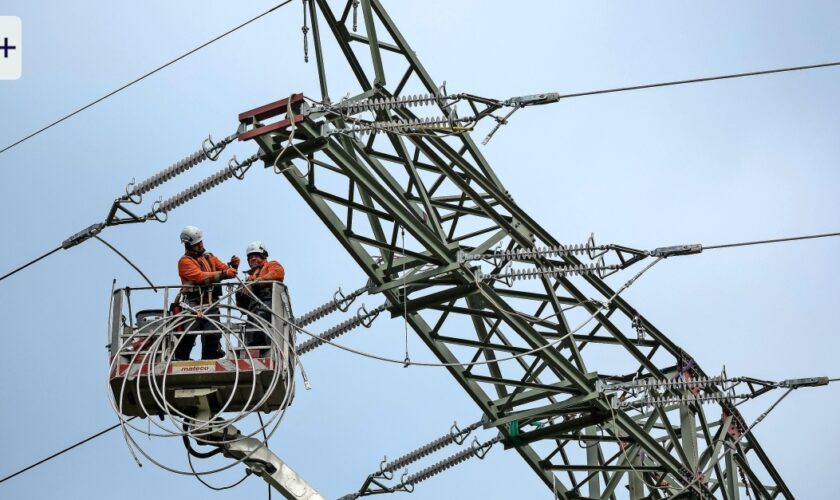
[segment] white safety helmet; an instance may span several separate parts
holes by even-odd
[[[268,257],[268,252],[266,248],[261,241],[257,240],[259,241],[254,241],[249,244],[246,249],[245,253],[246,257],[253,253],[263,254],[263,257]]]
[[[197,244],[203,240],[203,236],[202,232],[198,227],[192,226],[187,226],[182,229],[180,236],[181,242],[186,244],[193,245]]]

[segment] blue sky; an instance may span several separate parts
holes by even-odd
[[[575,99],[518,112],[482,151],[520,205],[562,242],[584,242],[591,231],[599,241],[643,248],[685,243],[712,244],[838,231],[840,69],[823,70]],[[450,90],[500,98],[545,91],[568,92],[839,60],[840,40],[836,27],[840,6],[833,2],[531,2],[525,7],[502,1],[390,1],[383,2],[431,75]],[[57,246],[65,237],[102,218],[131,178],[144,179],[195,150],[208,132],[219,138],[234,131],[237,113],[298,91],[317,95],[316,67],[303,61],[298,1],[0,156],[3,272]],[[838,377],[836,329],[839,238],[711,252],[664,261],[626,293],[630,302],[713,373],[725,366],[730,375],[777,379],[822,375]],[[0,418],[7,435],[0,476],[115,423],[106,395],[105,326],[111,280],[139,286],[139,276],[98,242],[60,252],[0,284],[7,354],[0,366]],[[23,78],[0,82],[0,145],[5,145],[270,7],[273,2],[68,2],[6,0],[0,13],[23,19]],[[382,365],[324,347],[303,359],[314,388],[300,391],[272,442],[274,450],[329,499],[354,491],[385,455],[394,458],[445,432],[454,420],[467,425],[479,412],[445,371]],[[296,313],[327,301],[338,286],[352,290],[365,283],[361,272],[284,180],[255,167],[244,181],[231,181],[172,213],[169,222],[110,228],[102,235],[132,258],[156,283],[175,283],[180,227],[191,223],[204,228],[208,249],[225,257],[261,238],[285,267]],[[228,492],[212,493],[192,478],[133,463],[119,434],[114,432],[1,485],[4,498],[134,498],[202,494],[221,499],[265,495],[265,484],[254,478]],[[820,497],[836,468],[840,431],[829,422],[839,403],[836,385],[795,391],[754,431],[790,487],[801,498]],[[413,498],[552,498],[516,454],[495,449],[482,461],[472,461],[418,486]],[[347,335],[347,345],[393,357],[402,357],[402,322],[382,317],[371,329]],[[209,163],[159,191],[167,197],[222,166]],[[185,466],[181,444],[174,441],[148,444],[169,463]],[[774,393],[744,407],[744,415],[752,421],[778,397]],[[221,158],[249,156],[254,146],[236,143]],[[418,339],[410,339],[413,359],[432,359]],[[352,89],[340,76],[330,84],[335,98]],[[375,307],[380,299],[365,296],[362,302]]]

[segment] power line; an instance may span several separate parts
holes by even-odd
[[[68,447],[18,471],[1,479],[0,480],[0,484],[33,468],[38,466],[71,450],[96,438],[104,434],[121,426],[121,423],[118,423]],[[131,417],[125,421],[131,421],[137,417]]]
[[[91,236],[98,240],[128,263],[129,265],[141,275],[154,291],[158,292],[156,287],[143,271],[122,253],[112,245],[95,234]],[[60,250],[66,246],[62,245],[42,255],[11,271],[0,277],[0,281],[1,281],[32,265]]]
[[[36,263],[45,258],[62,249],[62,246],[60,246],[42,255],[19,267],[15,269],[0,277],[0,281],[1,281],[13,275],[31,265]]]
[[[820,64],[765,70],[716,76],[656,83],[606,89],[559,95],[559,99],[596,95],[646,89],[680,85],[746,77],[763,75],[829,67],[840,66],[840,61]]]
[[[101,242],[118,255],[124,260],[141,275],[152,288],[157,293],[157,289],[155,286],[142,270],[137,266],[129,259],[112,245],[103,239],[98,236],[94,235],[93,237]]]
[[[179,61],[213,43],[240,29],[291,2],[293,0],[287,0],[256,16],[195,48],[177,57],[103,96],[83,106],[34,132],[3,148],[0,152],[1,154],[10,149],[41,133],[87,109],[154,74]]]
[[[703,250],[738,247],[756,245],[792,241],[812,239],[840,236],[840,233],[825,233],[823,234],[809,235],[766,240],[760,240],[736,243],[722,244],[710,246],[703,246]]]

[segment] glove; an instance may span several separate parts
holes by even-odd
[[[229,263],[229,266],[237,270],[240,264],[240,259],[238,256],[234,255],[231,259]]]
[[[225,278],[234,278],[236,275],[236,269],[230,267],[222,271],[222,272]]]

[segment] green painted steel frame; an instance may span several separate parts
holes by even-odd
[[[317,142],[322,149],[309,154],[313,166],[306,175],[289,160],[283,175],[337,239],[388,301],[395,316],[407,311],[406,321],[476,404],[505,438],[505,447],[515,449],[549,488],[562,498],[616,498],[617,485],[626,480],[633,497],[641,497],[646,487],[652,499],[681,492],[703,498],[737,499],[746,486],[733,475],[742,471],[758,499],[793,496],[751,433],[733,441],[728,431],[744,431],[745,423],[733,405],[722,404],[723,417],[708,419],[709,410],[694,404],[657,409],[646,414],[633,410],[618,410],[596,390],[596,380],[628,380],[634,377],[705,376],[695,361],[619,296],[604,313],[598,307],[615,292],[602,279],[589,275],[578,278],[542,277],[533,288],[478,281],[471,266],[458,261],[458,250],[482,254],[496,245],[509,249],[561,244],[517,205],[467,133],[448,137],[438,133],[373,135],[365,142],[346,135],[322,136],[323,121],[344,127],[347,116],[310,116],[295,130],[295,138]],[[410,86],[440,96],[440,92],[378,0],[361,0],[362,34],[353,33],[346,27],[353,0],[342,1],[340,10],[333,10],[327,0],[304,0],[310,14],[322,102],[329,102],[324,45],[328,30],[359,84],[359,94],[351,99],[403,95]],[[593,346],[612,349],[637,368],[613,376],[586,369],[596,358],[583,356]],[[281,133],[256,139],[272,161],[289,136]],[[570,328],[570,305],[595,318],[587,331]],[[378,110],[377,120],[415,119],[407,109]],[[650,338],[634,338],[628,321],[639,316]],[[512,436],[508,427],[513,421],[520,429],[532,423],[538,427]],[[517,264],[538,268],[552,264],[543,258]],[[473,325],[472,335],[463,335],[463,325]],[[458,325],[455,333],[444,333],[449,323]],[[570,336],[557,346],[546,345],[563,336]],[[566,264],[581,264],[577,258],[564,257]],[[404,249],[400,236],[403,229],[408,237]],[[488,262],[499,269],[509,262]],[[392,79],[391,65],[400,66]],[[519,356],[503,363],[498,359]],[[706,471],[714,477],[697,476]]]

